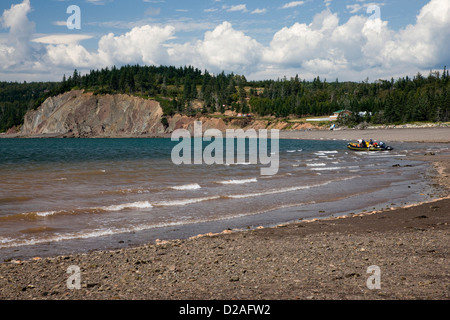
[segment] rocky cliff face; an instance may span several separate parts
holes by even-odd
[[[30,136],[43,135],[60,135],[72,137],[99,137],[153,135],[164,133],[165,129],[161,122],[162,110],[158,102],[125,95],[106,95],[102,96],[80,91],[71,91],[55,97],[48,98],[37,110],[28,112],[25,116],[24,123],[21,130],[21,134]]]
[[[281,129],[300,130],[308,128],[312,125],[298,124],[291,124],[281,121],[256,120],[247,118],[234,118],[190,117],[182,115],[178,115],[168,118],[168,127],[164,126],[161,121],[163,111],[158,102],[127,95],[96,95],[79,91],[71,91],[61,95],[49,98],[36,110],[29,111],[25,116],[23,125],[20,131],[20,136],[50,136],[73,137],[134,137],[165,136],[177,129],[186,129],[193,133],[194,123],[197,119],[202,122],[203,131],[214,128],[223,132],[227,129],[241,128],[246,129]]]

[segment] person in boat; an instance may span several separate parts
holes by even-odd
[[[362,138],[360,147],[365,147],[363,148],[367,147],[366,141],[363,139]]]
[[[373,147],[373,140],[371,139],[370,138],[368,147]]]

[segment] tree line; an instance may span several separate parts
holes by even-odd
[[[354,112],[349,123],[356,123],[364,121],[377,124],[386,123],[402,123],[416,121],[449,121],[450,98],[449,85],[449,72],[445,67],[442,74],[438,71],[432,71],[426,76],[418,73],[412,78],[407,77],[387,80],[352,82],[328,81],[317,76],[310,82],[298,76],[274,80],[248,81],[245,76],[232,73],[213,74],[190,66],[179,67],[169,66],[150,66],[129,65],[120,67],[104,68],[82,75],[76,70],[68,77],[64,76],[61,82],[34,83],[0,82],[0,132],[23,122],[23,117],[28,110],[38,108],[46,98],[76,89],[81,89],[98,95],[109,94],[129,94],[159,100],[165,115],[170,116],[176,113],[195,115],[199,112],[207,114],[229,110],[245,113],[251,113],[256,116],[295,117],[320,116],[328,115],[338,110],[345,109]],[[195,102],[200,102],[201,109],[195,106]]]

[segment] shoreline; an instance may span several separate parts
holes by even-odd
[[[44,258],[37,257],[24,261],[0,262],[0,300],[113,300],[117,299],[174,300],[298,300],[322,299],[327,300],[443,299],[450,300],[450,228],[450,154],[425,155],[410,158],[429,162],[437,173],[433,180],[446,191],[441,198],[406,206],[369,212],[362,212],[340,217],[307,220],[268,228],[259,228],[243,231],[224,230],[220,233],[203,234],[186,239],[163,241],[121,249],[99,251]],[[81,267],[81,290],[71,290],[67,289],[67,269],[73,265]],[[366,282],[369,276],[367,268],[374,265],[381,269],[381,289],[369,289]]]
[[[419,127],[415,128],[375,128],[359,130],[355,129],[320,130],[319,129],[311,130],[280,130],[280,139],[320,140],[340,140],[355,141],[359,139],[363,139],[367,140],[371,139],[388,142],[410,142],[433,143],[450,143],[450,128],[446,127]],[[130,135],[103,136],[87,137],[92,139],[105,138],[172,138],[169,132],[164,134]],[[23,138],[33,138],[37,139],[54,138],[66,138],[64,134],[46,134],[31,136],[25,136],[18,134],[2,134],[0,138],[8,139]]]
[[[409,142],[432,143],[450,143],[450,128],[435,127],[433,128],[390,128],[386,129],[382,128],[376,129],[368,129],[360,130],[352,129],[338,130],[294,131],[280,131],[280,138],[287,139],[322,140],[348,140],[355,141],[359,139],[363,139],[367,140],[371,139],[388,142]]]

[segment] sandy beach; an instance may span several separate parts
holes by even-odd
[[[344,218],[305,221],[276,227],[235,232],[229,229],[219,234],[211,234],[169,242],[159,241],[138,247],[47,258],[37,257],[28,261],[6,261],[0,264],[0,300],[85,300],[145,299],[150,300],[266,300],[324,300],[399,299],[449,300],[450,296],[450,234],[449,230],[450,216],[450,156],[446,153],[417,155],[416,160],[430,161],[435,168],[434,180],[443,187],[443,196],[433,201],[402,208],[390,208],[377,212],[356,212]],[[314,139],[349,139],[370,138],[389,141],[450,142],[450,129],[446,128],[424,129],[354,130],[326,131],[282,132],[281,138]],[[80,289],[68,289],[69,266],[77,266],[80,271]],[[367,283],[375,267],[379,271],[376,288]]]
[[[342,140],[355,141],[359,139],[363,139],[367,140],[372,139],[387,142],[403,142],[446,143],[450,143],[450,128],[436,127],[434,128],[404,128],[372,129],[358,130],[354,129],[326,130],[319,130],[289,131],[285,130],[280,132],[280,138],[285,139],[308,139],[315,140],[319,139],[330,140]]]

